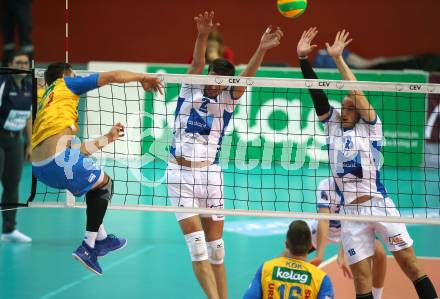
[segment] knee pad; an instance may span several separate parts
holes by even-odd
[[[224,261],[225,251],[223,238],[218,240],[210,242],[207,242],[208,254],[208,258],[210,263],[213,264],[222,264]]]
[[[112,197],[114,188],[112,179],[109,177],[107,184],[97,189],[91,190],[86,193],[86,200],[97,200],[95,199],[110,201]]]
[[[188,247],[192,262],[193,261],[199,261],[208,260],[208,252],[207,245],[205,240],[205,236],[203,231],[198,231],[193,233],[184,236]]]

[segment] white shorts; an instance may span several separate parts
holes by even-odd
[[[316,250],[317,246],[317,240],[318,224],[318,220],[308,220],[307,223],[311,232],[312,240],[312,245]],[[339,243],[341,239],[340,237],[341,233],[340,229],[336,229],[329,227],[328,235],[327,238],[327,242],[332,243]]]
[[[166,171],[168,196],[174,206],[179,207],[202,208],[212,208],[223,209],[224,205],[223,194],[223,174],[220,166],[216,164],[201,168],[192,168],[184,167],[173,163],[169,163]],[[179,221],[199,214],[197,213],[176,213],[177,220]],[[212,217],[212,220],[219,221],[225,220],[223,215],[210,215],[200,214],[203,217]]]
[[[374,222],[356,221],[342,221],[342,241],[346,256],[350,265],[358,262],[374,255],[375,243],[375,233],[381,238],[387,246],[388,250],[392,252],[402,250],[411,246],[413,242],[407,231],[405,224],[401,223]],[[390,198],[383,199],[375,198],[364,203],[357,205],[348,205],[342,206],[339,213],[347,215],[385,216],[400,216],[399,212]]]

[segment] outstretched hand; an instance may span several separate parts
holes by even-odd
[[[268,50],[277,46],[280,44],[280,40],[283,36],[284,35],[281,29],[278,26],[274,32],[272,26],[269,26],[264,33],[261,39],[260,44],[260,49],[263,50]]]
[[[337,35],[336,35],[334,43],[330,47],[329,43],[326,43],[327,50],[328,54],[332,57],[335,57],[342,56],[343,51],[346,46],[352,41],[352,38],[348,39],[349,35],[349,32],[344,29],[342,32],[338,31]]]
[[[119,138],[124,136],[124,133],[125,127],[119,122],[115,124],[105,136],[106,136],[108,140],[106,141],[109,143],[116,141]]]
[[[194,17],[195,22],[196,21],[198,32],[201,34],[208,34],[212,31],[216,30],[220,25],[220,23],[213,23],[214,13],[213,11],[209,12],[209,14],[206,10],[203,14],[199,14],[198,16]]]
[[[307,57],[313,50],[313,49],[317,47],[316,43],[312,45],[312,42],[318,33],[318,31],[316,27],[312,27],[305,31],[304,31],[298,43],[297,47],[297,51],[298,57]]]
[[[158,92],[161,94],[163,94],[163,87],[164,87],[159,77],[146,75],[140,82],[142,86],[145,91],[152,91],[156,93]]]

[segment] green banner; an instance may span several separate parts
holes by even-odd
[[[286,169],[298,169],[305,166],[318,169],[319,163],[328,161],[324,128],[315,115],[311,98],[307,89],[268,88],[252,87],[242,98],[235,111],[223,141],[221,155],[221,163],[234,163],[238,168],[247,169],[257,167],[270,168],[273,163],[279,164]],[[379,92],[366,92],[367,97],[382,121],[385,140],[383,150],[385,166],[419,166],[423,165],[425,112],[426,99],[424,94],[406,93],[387,93]],[[142,149],[143,153],[148,152],[156,156],[165,156],[172,141],[172,131],[175,108],[180,86],[176,84],[168,84],[164,98],[152,100],[152,94],[146,94],[144,127],[153,129],[145,136]],[[356,75],[359,81],[405,82],[418,83],[427,83],[427,75],[423,72],[395,72],[357,71]],[[300,70],[292,68],[262,68],[257,72],[257,77],[282,78],[302,78]],[[170,73],[177,74],[186,73],[188,67],[183,65],[149,64],[146,71],[150,73]],[[338,109],[346,92],[338,90],[326,90],[331,104]],[[338,70],[319,70],[318,75],[319,79],[341,80]],[[238,67],[237,74],[243,68]]]

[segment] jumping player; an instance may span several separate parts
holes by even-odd
[[[161,91],[161,83],[157,77],[125,71],[115,71],[99,73],[95,73],[85,77],[77,77],[69,64],[65,63],[56,63],[49,65],[44,75],[48,87],[39,103],[33,127],[32,144],[32,159],[33,173],[40,181],[53,188],[69,190],[73,195],[78,196],[85,194],[87,207],[87,224],[85,238],[82,244],[71,254],[89,269],[99,275],[103,272],[97,260],[97,256],[102,256],[113,250],[119,249],[126,245],[126,240],[106,233],[102,222],[109,202],[113,192],[113,183],[111,178],[102,170],[96,166],[94,161],[88,156],[117,140],[124,132],[124,126],[119,123],[115,124],[107,134],[97,139],[82,144],[75,135],[79,132],[78,121],[78,103],[81,95],[89,91],[111,83],[122,83],[138,81],[145,90]]]
[[[330,106],[327,96],[322,90],[309,89],[319,121],[324,122],[329,154],[329,161],[334,179],[336,183],[336,191],[340,193],[342,204],[340,213],[348,215],[399,216],[399,212],[392,201],[388,196],[385,188],[380,180],[381,144],[383,137],[381,121],[362,91],[352,91],[343,100],[341,113]],[[375,246],[375,234],[379,235],[393,254],[402,270],[413,283],[420,299],[432,299],[437,298],[435,288],[417,260],[413,248],[413,241],[409,235],[404,224],[400,223],[368,222],[360,221],[342,221],[342,241],[353,275],[357,298],[372,299],[372,277],[371,262]],[[328,53],[334,60],[343,79],[353,81],[357,80],[345,62],[342,56],[343,49],[352,41],[348,38],[349,34],[345,30],[337,33],[333,45],[326,44]],[[297,51],[303,76],[307,79],[318,79],[308,60],[308,56],[317,45],[310,45],[317,34],[317,28],[311,28],[304,32],[297,46]]]
[[[167,170],[167,177],[168,195],[174,206],[183,207],[223,208],[223,174],[218,162],[220,147],[224,133],[239,99],[245,91],[246,87],[235,87],[216,85],[210,86],[182,84],[175,113],[174,132],[174,138]],[[223,215],[200,215],[193,213],[178,213],[176,215],[188,246],[195,274],[200,284],[208,298],[227,298],[227,289],[224,262],[224,244],[222,239],[224,220]],[[188,74],[202,74],[205,64],[205,54],[208,35],[220,25],[213,23],[214,12],[206,12],[194,18],[197,24],[198,34],[195,45],[192,63]],[[283,34],[279,28],[274,30],[270,27],[264,33],[258,47],[241,76],[254,76],[268,50],[278,45]],[[215,60],[209,65],[208,74],[214,75],[235,76],[235,68],[228,60],[220,58]]]

